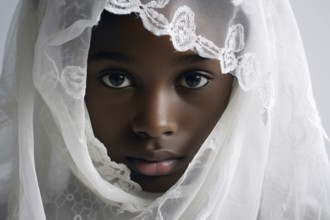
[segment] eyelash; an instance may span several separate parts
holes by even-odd
[[[105,70],[99,78],[100,81],[107,86],[114,89],[121,89],[129,87],[133,87],[135,85],[134,81],[125,71],[117,70]],[[119,84],[121,85],[116,85],[112,84],[115,82],[111,82],[110,76],[122,77],[121,79],[117,78],[112,80],[122,80],[122,83]],[[124,84],[123,86],[122,84],[123,82]]]
[[[174,85],[185,89],[196,90],[201,89],[208,85],[209,81],[213,79],[215,77],[209,73],[204,71],[200,71],[193,70],[191,71],[187,71],[179,76],[176,81],[179,82]],[[107,86],[114,89],[121,89],[129,87],[134,87],[135,83],[133,77],[132,77],[124,71],[120,70],[105,70],[99,78],[100,81]],[[197,82],[190,82],[190,86],[188,80],[187,76],[188,77],[192,77],[191,80],[197,80]],[[111,76],[115,77],[112,79],[110,79],[110,75]],[[119,82],[112,81],[110,80],[116,80]],[[117,82],[117,85],[113,85],[116,84]]]
[[[193,70],[191,71],[187,71],[180,76],[178,81],[181,82],[181,86],[178,82],[177,86],[187,89],[189,89],[196,90],[201,89],[208,85],[210,81],[211,80],[215,77],[209,73],[204,71],[200,71]],[[186,81],[188,76],[200,77],[199,78],[198,80],[202,80],[203,81],[199,81],[198,85],[194,87],[193,85],[188,85],[187,81],[184,82],[185,79]],[[187,84],[183,86],[182,84]],[[202,82],[202,85],[199,84]]]

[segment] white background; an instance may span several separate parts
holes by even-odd
[[[310,68],[315,98],[317,103],[318,107],[325,129],[330,137],[330,27],[330,12],[330,0],[291,0],[292,6],[297,19],[298,24],[300,28]],[[13,13],[17,0],[1,0],[0,5],[0,67],[2,67],[2,60],[5,41],[11,17]],[[326,144],[330,147],[330,142]]]

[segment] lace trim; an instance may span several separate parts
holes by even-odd
[[[224,48],[219,48],[212,42],[202,36],[196,34],[196,28],[193,11],[186,5],[179,7],[176,11],[171,22],[162,14],[156,11],[157,9],[165,7],[169,0],[162,0],[154,1],[144,4],[137,0],[109,0],[106,2],[105,9],[110,12],[117,14],[129,14],[133,12],[138,13],[140,16],[146,29],[157,35],[170,35],[174,48],[178,51],[196,50],[201,55],[206,57],[221,60],[222,73],[228,73],[236,68],[238,63],[238,60],[234,53],[240,52],[244,47],[244,27],[240,24],[233,25],[230,29],[225,43],[226,47]]]
[[[182,51],[193,50],[202,56],[208,58],[220,60],[221,69],[224,74],[231,73],[237,77],[242,89],[247,90],[257,89],[258,94],[263,106],[267,109],[272,105],[272,88],[268,82],[267,87],[261,84],[261,73],[257,55],[253,53],[246,53],[238,57],[238,53],[242,52],[244,48],[244,27],[240,24],[235,24],[230,27],[226,39],[224,48],[220,48],[211,41],[200,35],[196,35],[196,28],[193,11],[186,5],[179,7],[175,12],[171,22],[162,14],[156,10],[165,7],[169,2],[169,0],[155,0],[144,4],[139,0],[106,0],[105,9],[111,13],[122,14],[138,13],[142,20],[144,27],[156,35],[169,35],[174,47],[178,51]],[[244,0],[234,0],[231,2],[235,5],[242,4]],[[246,4],[252,1],[245,1]]]

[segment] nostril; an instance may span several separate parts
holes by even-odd
[[[140,131],[136,131],[138,132],[134,132],[141,137],[146,138],[151,136],[146,133],[147,132]]]
[[[135,133],[139,136],[143,138],[157,138],[161,136],[169,136],[173,134],[175,132],[171,131],[161,132],[157,133],[156,131],[156,133],[141,131],[135,131]]]
[[[171,131],[166,131],[168,132],[164,132],[163,135],[168,136],[172,135],[174,133]]]
[[[172,135],[176,132],[177,128],[176,124],[174,120],[163,120],[153,117],[152,118],[149,114],[149,118],[144,118],[140,117],[140,118],[136,117],[133,121],[131,127],[133,132],[140,137],[147,138],[157,138],[162,136],[167,137]]]

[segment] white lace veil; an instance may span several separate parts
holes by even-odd
[[[324,134],[315,105],[304,50],[288,0],[66,0],[21,0],[12,24],[0,84],[0,219],[75,219],[157,219],[162,220],[185,219],[261,219],[320,220],[330,219],[330,169],[324,143]],[[204,57],[217,59],[224,74],[233,74],[236,79],[227,109],[179,181],[164,194],[144,193],[138,184],[130,180],[130,172],[126,166],[110,161],[103,145],[94,137],[84,102],[87,58],[92,29],[98,22],[103,10],[118,14],[138,13],[146,29],[157,35],[169,35],[176,51],[194,50]]]

